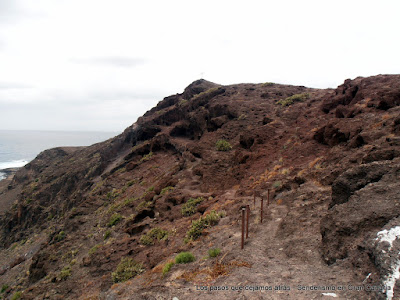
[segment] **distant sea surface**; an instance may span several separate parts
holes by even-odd
[[[2,169],[21,167],[23,166],[35,158],[38,154],[44,150],[56,147],[67,146],[88,146],[108,139],[117,135],[119,133],[113,132],[77,132],[55,131],[22,131],[0,130],[0,181],[5,178],[5,174],[1,172]]]

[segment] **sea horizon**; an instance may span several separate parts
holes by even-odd
[[[87,146],[104,141],[119,134],[118,132],[90,131],[75,131],[53,130],[0,130],[0,181],[7,176],[5,172],[1,172],[1,170],[12,168],[18,168],[22,167],[31,161],[40,153],[45,150],[57,147],[68,147]]]

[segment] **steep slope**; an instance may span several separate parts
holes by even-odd
[[[398,263],[396,253],[400,244],[396,237],[400,207],[399,190],[400,116],[400,75],[380,75],[375,77],[350,79],[333,91],[269,83],[222,86],[203,80],[194,81],[183,93],[167,97],[120,135],[105,142],[82,148],[58,148],[45,151],[16,174],[13,181],[0,196],[0,201],[14,197],[16,202],[0,218],[1,237],[0,266],[1,283],[8,285],[3,294],[9,296],[18,291],[27,299],[169,299],[176,297],[205,299],[242,297],[262,300],[267,291],[233,291],[232,286],[282,286],[268,293],[271,299],[321,299],[329,291],[344,299],[390,298],[392,292],[378,289],[383,284],[393,286]],[[112,285],[121,278],[114,274],[122,258],[131,258],[143,265],[135,269],[141,274],[126,282]],[[251,204],[250,235],[244,250],[240,250],[240,207]],[[180,251],[192,251],[198,259],[194,263],[172,266],[171,271],[162,276],[162,267]],[[298,290],[299,285],[346,286],[341,291]],[[265,214],[263,224],[259,218],[260,195],[266,196],[268,188],[271,193],[271,205],[264,208]],[[215,259],[202,259],[211,247],[219,247],[223,253]],[[198,291],[196,286],[228,286],[229,291]],[[391,237],[389,245],[378,233],[384,230]],[[199,204],[190,207],[191,199],[198,199]],[[366,291],[365,285],[377,287],[372,291]],[[363,288],[349,289],[348,284]],[[253,193],[258,196],[254,207]]]

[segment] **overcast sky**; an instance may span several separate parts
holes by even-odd
[[[400,16],[400,1],[351,1],[290,1],[286,0],[272,1],[203,1],[69,0],[0,0],[0,129],[76,130],[121,131],[128,126],[165,96],[181,92],[191,82],[202,77],[213,82],[224,84],[247,82],[274,82],[324,88],[335,87],[348,78],[400,72]]]

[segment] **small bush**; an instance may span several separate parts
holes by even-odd
[[[217,91],[218,89],[218,87],[213,87],[215,88],[211,88],[205,91],[193,96],[191,99],[192,100],[194,100],[202,97],[213,93]]]
[[[140,162],[145,162],[151,159],[153,155],[153,152],[149,152],[149,153],[145,155],[141,158]]]
[[[135,211],[139,211],[147,208],[151,206],[153,202],[151,201],[143,201],[137,205],[135,209],[137,210]]]
[[[221,252],[222,251],[218,248],[211,248],[213,249],[209,249],[208,252],[209,257],[217,257]]]
[[[191,226],[186,235],[185,241],[186,243],[190,241],[195,240],[199,237],[201,236],[203,229],[217,224],[219,220],[223,215],[222,213],[216,213],[215,211],[211,211],[208,215],[200,217],[198,220],[193,220]]]
[[[232,149],[232,147],[230,143],[228,141],[224,140],[218,140],[216,143],[216,149],[219,151],[228,151]]]
[[[128,182],[127,183],[128,188],[129,187],[136,183],[136,180],[132,180]]]
[[[163,268],[162,271],[163,276],[165,276],[170,270],[175,263],[176,262],[172,261],[167,263],[166,263]]]
[[[109,230],[107,230],[104,235],[104,240],[107,240],[111,235],[111,231]]]
[[[97,251],[101,246],[101,244],[97,244],[99,245],[96,245],[90,249],[88,253],[90,256],[96,253]]]
[[[60,272],[60,279],[62,280],[66,280],[70,275],[71,277],[71,267],[69,266],[65,266]]]
[[[66,236],[66,233],[64,231],[60,231],[55,237],[55,241],[58,242],[64,240]]]
[[[132,258],[124,257],[126,258],[122,258],[116,269],[116,271],[111,274],[113,282],[115,283],[119,282],[123,282],[128,280],[141,273],[144,271],[142,264],[135,262]]]
[[[153,245],[154,243],[154,239],[147,235],[142,235],[139,241],[142,244],[147,246],[149,245]]]
[[[175,263],[180,264],[189,263],[195,261],[195,258],[193,254],[189,252],[180,252],[175,258]]]
[[[202,202],[203,200],[204,202],[204,198],[200,197],[196,198],[191,198],[182,206],[181,211],[181,212],[183,216],[188,216],[192,215],[196,213],[196,206]]]
[[[21,298],[22,296],[22,292],[18,291],[19,292],[16,292],[12,295],[11,300],[17,300]]]
[[[266,87],[271,86],[275,85],[274,84],[273,82],[265,82],[267,83],[263,83],[262,86],[268,86]]]
[[[168,237],[168,231],[164,230],[160,228],[156,227],[151,230],[146,234],[141,236],[140,241],[141,244],[146,245],[150,245],[154,244],[154,240],[160,240],[167,239]]]
[[[1,289],[1,293],[4,293],[9,287],[9,285],[7,284],[3,284]]]
[[[170,186],[166,186],[168,187],[163,188],[160,193],[160,195],[163,195],[169,192],[170,191],[174,190],[174,187]]]
[[[107,195],[106,194],[108,200],[110,200],[114,199],[118,197],[120,193],[117,189],[114,188],[113,190],[108,192]]]
[[[109,227],[111,227],[117,224],[122,220],[122,216],[120,214],[116,213],[112,215],[110,219],[108,224],[106,225]]]
[[[272,187],[276,189],[280,187],[282,185],[281,181],[275,181],[272,186]]]
[[[306,100],[309,98],[309,94],[308,93],[305,93],[301,94],[296,94],[292,96],[288,97],[285,99],[284,99],[277,101],[277,104],[279,104],[283,106],[287,106],[291,105],[296,102],[301,102]]]

